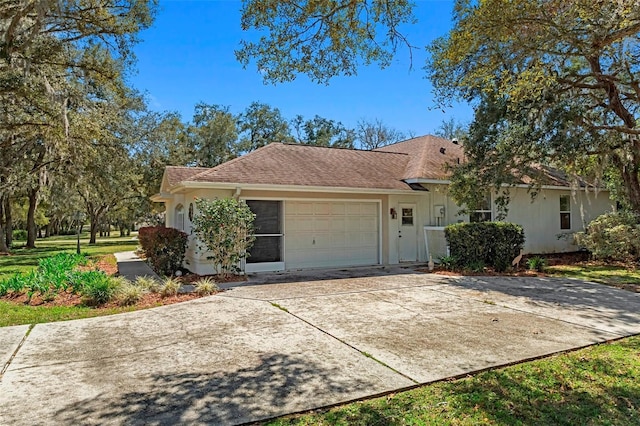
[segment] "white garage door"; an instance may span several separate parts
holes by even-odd
[[[285,265],[286,269],[321,267],[334,267],[379,264],[379,223],[378,202],[304,202],[300,201],[292,202],[287,201],[285,205]]]

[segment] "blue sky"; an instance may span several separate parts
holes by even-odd
[[[137,72],[130,79],[135,88],[147,94],[150,108],[157,111],[178,111],[186,122],[191,120],[195,103],[201,102],[229,106],[233,113],[242,112],[252,101],[260,101],[280,109],[285,118],[291,119],[299,113],[308,119],[316,115],[339,121],[352,129],[360,119],[372,120],[376,118],[401,131],[418,135],[432,133],[444,120],[452,118],[462,122],[469,122],[473,115],[469,106],[462,105],[443,111],[434,107],[430,84],[423,69],[426,56],[424,46],[450,29],[453,1],[417,1],[416,12],[418,23],[406,29],[406,34],[412,44],[421,48],[413,51],[413,68],[408,49],[400,49],[393,64],[382,70],[376,65],[360,68],[357,76],[333,78],[329,85],[317,85],[301,74],[294,82],[275,85],[265,85],[254,64],[244,70],[235,58],[234,52],[244,34],[240,28],[240,2],[231,0],[187,1],[173,1],[161,0],[159,13],[153,27],[141,34],[142,42],[136,46]]]

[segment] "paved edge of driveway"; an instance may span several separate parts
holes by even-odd
[[[375,353],[370,352],[325,328],[289,310],[286,305],[287,300],[298,299],[304,299],[305,295],[286,299],[265,299],[235,296],[232,291],[213,296],[182,303],[185,308],[197,304],[207,305],[208,299],[212,301],[216,298],[252,300],[258,304],[266,303],[282,310],[287,314],[335,340],[332,346],[336,346],[337,342],[358,352],[358,356],[363,356],[379,363],[390,371],[416,383],[411,385],[398,387],[332,403],[280,413],[249,419],[245,423],[264,422],[284,416],[307,413],[314,410],[322,410],[358,401],[367,400],[393,393],[402,392],[446,380],[454,380],[486,371],[505,367],[570,352],[592,346],[612,342],[635,335],[640,333],[615,333],[610,330],[606,331],[592,326],[579,324],[575,320],[568,321],[558,318],[550,317],[543,313],[520,309],[517,304],[519,298],[515,294],[503,293],[506,299],[511,300],[512,306],[503,305],[501,300],[497,303],[498,307],[533,316],[566,323],[574,327],[601,331],[602,335],[599,341],[528,357],[524,357],[517,360],[489,365],[483,368],[478,368],[451,375],[443,376],[430,380],[416,380],[378,357]],[[467,282],[458,278],[435,281],[427,284],[402,286],[402,278],[397,285],[384,288],[375,288],[368,290],[362,290],[358,287],[346,292],[336,292],[329,294],[305,296],[307,299],[326,297],[340,297],[347,294],[360,295],[369,293],[392,292],[407,290],[412,288],[429,290],[482,306],[489,305],[483,298],[500,290],[500,281],[493,282],[494,277],[479,279],[475,277]],[[8,365],[5,359],[10,359],[16,350],[9,347],[19,348],[27,338],[29,329],[34,327],[27,325],[0,328],[0,348],[8,347],[7,351],[0,351],[0,361],[5,362],[5,370]],[[64,322],[86,321],[105,322],[101,319],[127,316],[135,314],[143,314],[148,312],[152,316],[165,317],[169,320],[171,312],[182,311],[178,305],[168,305],[161,307],[104,317],[75,320]],[[626,291],[617,289],[613,289],[611,294],[626,299],[630,299],[629,310],[637,304],[636,300],[640,300],[640,296],[627,296]],[[599,289],[601,285],[576,281],[577,286],[588,290]],[[471,293],[480,291],[480,284],[485,285],[487,292],[472,297]],[[256,286],[256,290],[269,290],[264,286]],[[253,290],[244,285],[244,292]],[[592,305],[598,306],[597,299]],[[412,278],[408,274],[404,279]],[[283,306],[279,306],[278,302],[282,302]],[[530,310],[536,310],[535,306]],[[3,344],[8,341],[8,345]]]

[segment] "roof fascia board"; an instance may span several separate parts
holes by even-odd
[[[149,199],[154,202],[162,202],[169,201],[173,198],[172,197],[171,195],[163,192],[152,195],[152,196],[149,197]]]
[[[337,187],[315,186],[291,185],[257,184],[230,183],[212,182],[200,182],[184,181],[172,188],[171,193],[175,193],[184,189],[234,189],[241,187],[243,191],[248,190],[288,191],[293,192],[322,192],[345,193],[352,193],[387,194],[412,194],[416,193],[409,188],[406,190],[386,189],[366,188]]]

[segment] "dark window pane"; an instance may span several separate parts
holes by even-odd
[[[560,213],[561,229],[571,229],[571,220],[570,213]]]
[[[491,213],[492,212],[471,212],[470,215],[470,222],[488,222],[492,220]]]
[[[560,196],[560,211],[562,212],[566,212],[570,211],[570,199],[569,195],[562,195],[564,196]]]
[[[277,234],[281,233],[281,228],[280,201],[247,200],[247,204],[256,216],[254,223],[255,234]]]
[[[247,263],[276,262],[280,262],[282,258],[281,254],[282,240],[282,236],[273,236],[265,237],[257,236],[253,246],[249,251],[250,255],[247,259]]]
[[[414,222],[413,221],[413,209],[411,208],[403,208],[402,211],[402,222],[401,220],[402,225],[405,225],[412,226]]]

